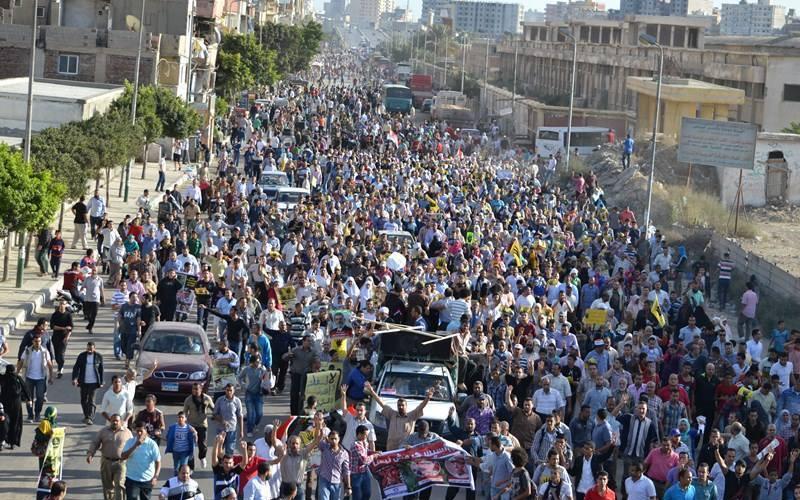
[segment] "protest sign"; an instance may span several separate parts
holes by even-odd
[[[454,443],[440,439],[435,441],[420,444],[409,448],[384,452],[375,457],[369,467],[374,478],[378,481],[383,499],[415,494],[435,486],[448,486],[474,488],[472,468],[466,461],[466,452]]]
[[[53,482],[61,479],[63,464],[63,455],[65,435],[65,428],[62,427],[52,428],[52,434],[45,452],[42,468],[40,472],[37,484],[37,492],[36,496],[37,500],[41,499],[47,496],[50,491],[50,487]]]
[[[195,293],[190,289],[185,288],[177,291],[177,303],[176,312],[188,316],[192,311],[195,301]]]
[[[584,320],[584,324],[585,323],[592,326],[601,326],[606,323],[608,318],[606,310],[602,309],[589,309],[586,313]]]
[[[317,400],[317,409],[324,412],[329,412],[339,407],[339,393],[341,373],[337,370],[330,370],[311,373],[307,373],[304,392],[303,401],[307,400],[308,396],[315,396]]]
[[[287,285],[278,289],[278,295],[281,302],[284,307],[293,306],[296,301],[296,291],[294,287],[290,285]]]

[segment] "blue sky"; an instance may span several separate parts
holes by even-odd
[[[530,8],[543,11],[545,6],[549,0],[518,0],[523,4],[526,9]],[[800,0],[772,0],[772,3],[790,8],[800,11]],[[421,8],[422,0],[408,0],[412,10],[418,16],[421,12]],[[606,8],[614,9],[619,7],[619,0],[605,0]],[[324,0],[314,0],[315,7],[318,11],[322,11]],[[397,7],[404,7],[407,0],[394,0]],[[714,0],[714,4],[717,6],[721,5],[722,0]],[[738,0],[725,0],[725,3],[738,3]],[[754,3],[757,0],[747,0]]]

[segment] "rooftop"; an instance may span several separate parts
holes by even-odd
[[[33,91],[34,95],[37,99],[46,99],[70,102],[85,102],[114,93],[122,92],[123,87],[115,85],[45,79],[34,80]],[[29,82],[27,77],[0,79],[0,96],[9,96],[22,95],[27,96]]]
[[[744,90],[719,85],[694,79],[676,78],[665,77],[662,83],[662,99],[669,101],[724,104],[743,104],[745,97]],[[636,77],[628,76],[625,81],[628,89],[650,96],[655,96],[657,91],[657,79],[649,77]]]

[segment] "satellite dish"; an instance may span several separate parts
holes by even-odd
[[[131,31],[138,32],[140,29],[141,24],[140,20],[136,16],[130,15],[126,15],[125,20],[126,27]]]

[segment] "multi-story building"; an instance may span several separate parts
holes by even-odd
[[[591,0],[582,0],[584,1],[570,2],[559,1],[554,3],[547,3],[545,10],[545,21],[563,21],[569,19],[596,18],[604,18],[608,16],[605,8],[605,4],[596,2]]]
[[[545,12],[537,11],[539,10],[527,9],[524,14],[524,22],[543,22],[546,20],[546,16]]]
[[[495,36],[499,36],[507,33],[516,34],[521,32],[521,24],[523,17],[523,8],[522,4],[481,1],[470,1],[460,0],[452,3],[450,9],[451,17],[453,21],[453,29],[457,32],[480,33]]]
[[[330,0],[324,4],[324,12],[327,17],[334,19],[338,19],[343,18],[347,13],[347,9],[346,0]]]
[[[786,22],[786,12],[783,6],[772,5],[769,0],[760,0],[756,3],[748,4],[746,0],[742,0],[737,4],[723,4],[721,10],[720,35],[764,36],[773,34],[782,28]]]
[[[620,5],[620,14],[625,15],[676,16],[703,15],[711,15],[713,7],[713,2],[709,0],[621,0]]]
[[[517,91],[535,99],[569,96],[572,65],[572,47],[570,42],[558,33],[559,26],[569,27],[578,39],[578,58],[575,106],[603,110],[636,111],[638,98],[624,86],[628,76],[650,76],[657,64],[657,50],[639,43],[638,34],[647,33],[655,37],[664,48],[664,66],[666,75],[688,78],[745,90],[745,103],[731,109],[729,119],[755,123],[764,131],[779,131],[800,115],[800,38],[776,37],[707,37],[704,32],[710,20],[703,17],[683,17],[627,16],[623,21],[592,19],[569,23],[525,23],[522,39],[519,43]],[[501,75],[513,74],[514,60],[514,43],[509,41],[497,45]],[[480,58],[482,54],[475,52],[469,58]]]
[[[374,28],[378,26],[383,15],[394,11],[394,0],[350,0],[349,9],[350,21],[354,24]]]
[[[451,4],[450,0],[422,0],[422,9],[421,22],[424,24],[428,24],[432,25],[441,23],[442,19],[442,12]]]
[[[37,11],[37,58],[36,77],[89,82],[119,84],[134,80],[140,25],[144,32],[139,75],[141,84],[154,84],[168,88],[200,112],[209,126],[213,120],[216,54],[219,41],[218,27],[226,15],[226,0],[163,0],[147,2],[141,19],[142,0],[62,0],[47,3],[46,9]],[[0,50],[4,62],[0,66],[0,78],[27,76],[30,67],[31,25],[33,17],[33,0],[14,0],[2,13],[5,24],[0,24]]]

